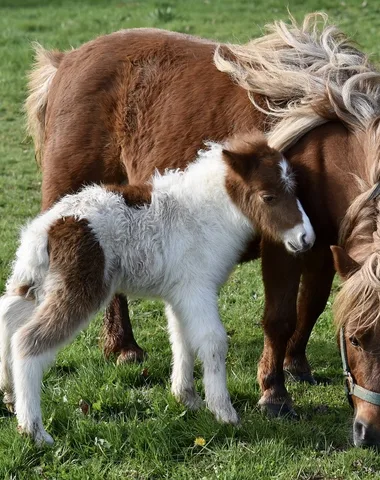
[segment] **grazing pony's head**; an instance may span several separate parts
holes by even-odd
[[[279,151],[269,147],[265,137],[258,133],[244,135],[232,138],[224,145],[223,152],[224,159],[228,166],[228,171],[226,182],[228,192],[235,203],[263,235],[275,241],[283,243],[288,251],[292,253],[301,253],[311,248],[315,240],[315,234],[308,218],[295,194],[295,178],[289,163]]]

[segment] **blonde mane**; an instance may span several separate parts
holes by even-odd
[[[356,48],[353,44],[336,26],[328,25],[328,16],[323,13],[314,13],[306,16],[302,25],[298,26],[292,16],[290,25],[280,21],[267,26],[268,34],[253,40],[245,45],[236,45],[218,46],[214,56],[215,65],[220,71],[228,73],[241,87],[247,90],[253,105],[268,116],[268,129],[267,133],[270,145],[274,148],[284,150],[293,144],[303,135],[317,126],[332,119],[340,119],[351,129],[366,130],[369,121],[380,114],[380,104],[377,100],[380,93],[380,75],[371,64],[365,54]],[[259,104],[254,95],[264,96],[266,108]]]
[[[267,26],[268,34],[243,45],[219,46],[215,53],[214,60],[218,69],[231,75],[235,82],[247,91],[254,106],[267,115],[267,135],[270,146],[282,150],[287,149],[306,133],[319,125],[334,119],[342,121],[347,128],[363,139],[365,159],[365,178],[356,178],[361,192],[348,209],[340,229],[340,243],[350,250],[354,245],[355,257],[363,266],[345,282],[335,301],[335,319],[338,326],[348,323],[351,330],[366,330],[380,320],[380,201],[367,199],[380,178],[380,74],[371,64],[367,56],[363,53],[336,27],[328,24],[327,15],[320,13],[307,15],[301,27],[291,18],[290,25],[280,21]],[[266,105],[259,104],[256,95],[263,95]]]

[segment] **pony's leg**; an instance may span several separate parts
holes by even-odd
[[[185,298],[181,299],[176,305],[171,305],[182,328],[184,342],[188,343],[193,351],[197,354],[203,365],[203,379],[207,406],[215,416],[217,420],[224,423],[237,424],[239,420],[238,415],[232,405],[227,387],[226,371],[227,335],[219,317],[217,305],[217,295],[213,292],[208,295],[206,289],[201,295],[192,294],[188,291],[184,294]]]
[[[187,340],[186,335],[184,331],[184,327],[177,318],[171,306],[167,304],[165,310],[168,321],[168,325],[173,356],[173,363],[171,379],[171,389],[172,393],[177,400],[192,410],[200,408],[203,404],[202,400],[195,390],[193,374],[195,355],[190,344]]]
[[[12,351],[14,388],[16,401],[15,405],[19,431],[32,436],[36,443],[41,444],[45,443],[52,444],[54,439],[44,430],[41,413],[41,384],[44,371],[54,359],[58,350],[83,328],[89,323],[90,315],[85,316],[85,311],[79,303],[81,298],[74,299],[68,295],[62,298],[64,294],[60,291],[54,295],[50,295],[38,308],[30,321],[16,331],[12,338]]]
[[[134,337],[129,315],[128,305],[126,296],[120,295],[115,295],[106,310],[104,318],[104,327],[103,331],[104,339],[104,352],[107,357],[112,353],[120,353],[117,362],[118,364],[126,362],[142,362],[146,356],[144,350],[139,347]]]
[[[4,295],[0,300],[0,385],[0,389],[4,394],[3,400],[9,410],[13,412],[14,408],[13,382],[12,377],[11,339],[14,333],[25,323],[31,318],[35,305],[32,300],[26,300],[24,297],[16,295]]]
[[[282,246],[262,241],[262,268],[265,291],[265,309],[263,321],[264,335],[264,348],[258,369],[258,379],[262,393],[259,403],[264,410],[273,415],[283,415],[294,414],[291,399],[286,389],[283,369],[283,365],[287,344],[295,329],[297,317],[297,297],[301,272],[300,261],[295,257],[289,255]]]
[[[312,330],[319,316],[323,312],[329,296],[334,275],[334,270],[331,253],[328,247],[322,247],[312,251],[305,256],[302,267],[303,271],[300,292],[298,299],[298,316],[296,329],[288,344],[284,365],[284,369],[297,381],[305,381],[311,384],[315,384],[306,355],[306,347]]]

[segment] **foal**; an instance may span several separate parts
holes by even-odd
[[[270,148],[261,134],[253,134],[224,144],[210,144],[185,171],[168,171],[163,175],[156,174],[150,184],[119,186],[88,186],[77,194],[64,197],[50,209],[29,223],[23,231],[12,275],[8,282],[6,294],[0,299],[1,351],[1,388],[5,394],[4,402],[13,403],[13,388],[19,428],[40,443],[54,441],[43,427],[40,408],[40,386],[44,369],[54,358],[57,350],[84,328],[96,312],[107,304],[116,292],[125,292],[136,296],[161,297],[165,302],[173,354],[172,393],[190,409],[200,408],[202,401],[194,389],[193,374],[195,354],[203,362],[206,404],[219,421],[234,424],[238,423],[238,416],[231,403],[226,384],[225,360],[227,349],[227,337],[219,317],[217,306],[217,292],[256,233],[261,233],[283,243],[294,254],[312,247],[315,236],[309,220],[294,193],[295,183],[290,166],[280,153]]]

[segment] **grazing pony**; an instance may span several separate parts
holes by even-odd
[[[262,395],[259,402],[262,408],[275,415],[294,414],[292,400],[285,386],[284,368],[297,379],[314,383],[306,356],[306,346],[314,324],[326,305],[335,271],[330,246],[341,240],[344,247],[347,235],[339,235],[341,223],[349,226],[348,234],[363,231],[367,247],[350,281],[360,285],[360,311],[352,308],[351,289],[345,286],[337,299],[338,322],[353,325],[345,329],[348,363],[358,383],[380,393],[380,358],[371,354],[372,347],[352,346],[347,336],[357,324],[366,325],[366,336],[379,340],[378,322],[367,322],[368,308],[380,304],[377,293],[380,282],[372,255],[377,252],[374,234],[378,223],[378,202],[368,195],[380,179],[379,152],[380,76],[366,56],[334,26],[328,25],[324,15],[313,14],[306,17],[303,24],[275,22],[267,34],[244,45],[223,45],[186,35],[150,29],[125,30],[97,38],[75,50],[63,53],[38,50],[36,67],[31,76],[30,93],[27,103],[28,123],[42,169],[42,209],[48,208],[63,195],[78,190],[85,183],[143,183],[158,169],[185,167],[192,160],[205,139],[219,141],[233,134],[256,130],[265,131],[272,147],[285,151],[297,177],[297,193],[316,231],[317,241],[311,252],[294,257],[281,246],[267,239],[250,244],[243,259],[255,259],[261,253],[265,290],[264,349],[257,373]],[[116,295],[107,310],[105,352],[120,352],[119,359],[142,358],[143,353],[133,337],[125,296]],[[357,418],[361,432],[354,442],[380,444],[380,407],[368,405]]]
[[[5,296],[0,301],[1,351],[1,386],[9,403],[12,399],[14,387],[16,412],[20,430],[30,434],[38,442],[52,443],[52,439],[43,428],[40,409],[40,386],[43,370],[54,357],[60,347],[87,325],[92,316],[102,307],[107,305],[115,292],[124,292],[136,296],[161,297],[165,302],[173,354],[172,393],[189,408],[197,409],[202,403],[194,388],[193,376],[194,358],[197,354],[203,364],[206,401],[208,407],[220,422],[236,424],[239,419],[231,403],[226,384],[225,360],[227,351],[227,337],[218,314],[217,293],[251,240],[258,232],[284,244],[291,253],[302,252],[312,247],[315,237],[309,220],[294,193],[295,183],[290,166],[280,153],[268,147],[262,135],[254,134],[248,139],[234,139],[224,146],[214,143],[205,151],[200,152],[196,161],[183,172],[177,170],[155,175],[150,184],[122,186],[88,186],[76,194],[65,196],[49,210],[39,216],[25,227]]]

